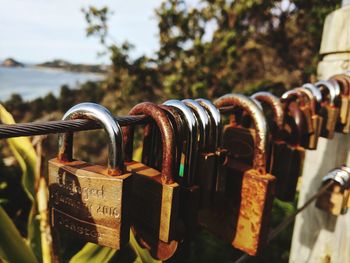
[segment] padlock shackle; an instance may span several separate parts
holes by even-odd
[[[318,108],[317,107],[317,101],[312,92],[312,91],[304,87],[299,87],[294,89],[297,90],[304,94],[306,97],[310,106],[311,111],[311,115],[316,115],[317,113]]]
[[[62,120],[83,119],[89,119],[98,122],[104,129],[108,136],[108,174],[114,176],[123,174],[124,170],[124,154],[123,135],[121,127],[115,119],[110,111],[101,105],[87,102],[78,104],[69,109],[63,116]],[[72,152],[73,144],[73,133],[67,133],[59,134],[58,138],[59,144],[58,160],[64,162],[69,162],[73,160]]]
[[[345,170],[341,168],[336,168],[327,173],[327,175],[322,178],[322,180],[323,184],[324,184],[329,181],[334,181],[338,183],[341,187],[342,190],[349,187],[350,174]]]
[[[207,147],[207,143],[209,139],[209,131],[210,133],[209,126],[210,122],[209,117],[205,110],[199,103],[194,100],[190,99],[185,99],[181,101],[192,110],[198,123],[199,133],[198,143],[199,149],[203,150]]]
[[[266,174],[266,154],[268,142],[268,126],[265,117],[263,113],[252,99],[240,94],[236,94],[227,94],[217,99],[213,104],[218,108],[228,106],[235,106],[240,108],[247,112],[253,121],[255,127],[256,133],[256,138],[254,147],[254,152],[253,169],[257,170],[261,174]]]
[[[187,179],[186,185],[192,185],[194,178],[194,174],[196,166],[198,153],[198,126],[197,121],[194,115],[189,107],[182,102],[178,100],[169,100],[165,102],[164,101],[163,105],[173,107],[180,111],[183,116],[184,123],[186,127],[186,145],[184,151],[185,155],[183,177]]]
[[[266,103],[273,111],[274,117],[275,122],[279,130],[282,130],[284,122],[284,113],[282,105],[278,97],[269,92],[265,92],[263,91],[255,93],[250,97],[260,102]]]
[[[321,107],[322,99],[322,94],[318,88],[314,85],[310,83],[306,83],[302,85],[302,88],[304,88],[310,91],[311,92],[313,97],[315,101],[315,103],[316,109],[315,107],[316,112],[320,112],[319,111]]]
[[[213,138],[210,139],[212,145],[215,151],[221,144],[221,115],[219,111],[211,101],[204,99],[200,98],[195,100],[207,111],[210,116],[211,122],[210,120],[210,124],[211,134]]]
[[[350,77],[349,77],[346,75],[334,75],[336,76],[332,76],[330,79],[337,81],[337,82],[339,85],[341,90],[341,94],[346,96],[350,96]]]
[[[162,162],[161,179],[163,184],[172,184],[174,181],[173,166],[174,158],[173,153],[175,149],[174,136],[174,131],[171,123],[163,109],[153,103],[149,102],[144,102],[136,105],[129,111],[129,115],[146,115],[150,117],[154,120],[160,131],[162,139]],[[123,127],[125,148],[126,161],[131,162],[133,154],[133,147],[134,127],[130,125]]]
[[[335,106],[336,100],[338,96],[339,96],[341,92],[340,87],[337,83],[338,82],[334,81],[321,80],[317,82],[316,81],[315,86],[322,90],[325,90],[322,88],[326,88],[328,92],[329,96],[329,103],[331,106]],[[323,96],[323,101],[325,101],[324,94]],[[338,85],[335,85],[336,84]]]

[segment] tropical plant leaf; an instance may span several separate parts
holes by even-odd
[[[16,227],[0,205],[0,257],[4,260],[8,262],[19,262],[34,263],[38,262],[32,250],[21,236]]]
[[[19,164],[22,171],[22,183],[23,187],[29,198],[32,202],[32,209],[29,216],[28,223],[28,239],[30,244],[34,251],[37,258],[41,258],[41,248],[40,227],[39,221],[37,217],[37,210],[35,200],[35,185],[39,179],[39,175],[36,171],[37,161],[37,157],[36,152],[33,146],[30,141],[27,137],[19,137],[7,139],[8,144],[12,152],[16,159]],[[0,122],[7,124],[14,124],[15,121],[11,114],[0,104]]]
[[[95,262],[109,262],[115,254],[117,250],[105,247],[102,247],[98,245],[91,243],[87,243],[78,253],[71,258],[70,263],[74,263]]]

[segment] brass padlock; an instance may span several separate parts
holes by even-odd
[[[162,259],[170,254],[174,252],[174,250],[164,252],[163,247],[168,245],[158,242],[158,240],[165,243],[173,243],[176,251],[176,236],[177,232],[179,195],[180,191],[179,186],[174,180],[174,174],[173,167],[174,157],[173,152],[175,147],[174,136],[174,132],[170,122],[164,110],[152,103],[144,102],[135,106],[130,110],[129,115],[146,115],[153,119],[160,131],[162,140],[162,170],[159,171],[149,167],[144,164],[132,161],[134,128],[131,126],[124,127],[124,137],[126,152],[127,169],[133,173],[132,196],[132,203],[133,209],[131,210],[132,226],[136,236],[145,247],[149,248],[155,257]]]
[[[315,86],[319,88],[322,94],[322,101],[321,105],[320,114],[324,119],[324,123],[321,129],[321,136],[326,138],[333,139],[335,130],[339,115],[339,104],[336,102],[339,98],[340,93],[340,89],[338,85],[335,85],[336,82],[326,81],[321,80],[316,83],[315,82]]]
[[[262,248],[267,242],[268,227],[274,193],[274,189],[276,178],[272,175],[266,173],[266,152],[268,127],[264,115],[257,105],[251,99],[239,94],[228,94],[221,97],[215,101],[216,107],[233,106],[239,107],[250,114],[253,120],[256,132],[255,144],[253,149],[254,157],[252,167],[244,172],[240,191],[239,212],[237,220],[236,231],[233,237],[232,245],[237,248],[251,255],[255,255],[260,252]],[[239,176],[236,174],[231,174],[231,176]]]
[[[322,180],[322,186],[330,182],[331,181],[335,183],[327,189],[324,193],[319,196],[316,202],[316,207],[329,213],[337,216],[346,213],[348,209],[349,191],[350,174],[345,170],[341,168],[336,168],[329,172]]]
[[[50,214],[52,227],[57,227],[87,241],[118,249],[128,244],[130,224],[128,214],[132,173],[124,173],[124,150],[122,138],[122,130],[110,112],[102,106],[94,103],[81,103],[68,110],[62,120],[77,119],[91,119],[101,124],[108,135],[109,143],[108,167],[90,164],[82,161],[73,160],[72,153],[73,133],[59,134],[59,153],[57,157],[49,161],[49,200]]]
[[[350,77],[344,74],[340,74],[342,75],[336,75],[332,77],[331,76],[331,80],[335,80],[339,84],[341,92],[340,97],[340,110],[339,117],[336,129],[336,131],[346,133],[350,133]]]

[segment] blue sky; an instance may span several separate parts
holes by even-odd
[[[107,5],[114,13],[109,23],[111,36],[119,43],[127,40],[136,46],[132,55],[137,56],[143,54],[151,55],[158,48],[157,23],[153,10],[161,4],[161,0],[129,0],[125,1],[119,0],[110,1],[102,0],[95,1],[73,0],[0,0],[0,60],[11,56],[20,61],[36,63],[58,58],[65,59],[72,62],[93,63],[108,62],[108,58],[98,58],[96,54],[101,48],[97,38],[87,38],[85,34],[86,24],[81,9],[90,5],[101,7]]]

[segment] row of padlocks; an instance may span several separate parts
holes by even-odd
[[[118,249],[128,243],[130,226],[140,245],[148,249],[155,258],[166,260],[173,256],[180,247],[186,245],[195,236],[199,226],[203,227],[239,249],[251,255],[257,255],[266,244],[267,240],[272,202],[275,196],[284,201],[294,201],[297,181],[300,175],[306,149],[316,149],[319,136],[332,139],[335,131],[350,133],[350,77],[338,75],[328,80],[302,86],[287,92],[279,98],[267,92],[258,92],[249,97],[238,94],[226,94],[213,102],[203,99],[168,100],[160,106],[146,101],[130,109],[129,115],[146,115],[152,120],[145,125],[141,163],[133,160],[134,126],[121,127],[109,111],[100,105],[89,103],[77,104],[64,115],[63,120],[85,118],[94,120],[104,127],[109,139],[109,155],[107,168],[72,159],[72,133],[60,134],[58,157],[49,161],[50,218],[54,231],[67,231],[87,241]],[[332,212],[334,195],[349,195],[347,182],[339,188],[334,187],[318,200],[318,207]],[[340,184],[340,175],[325,178]],[[340,210],[344,212],[345,200]]]

